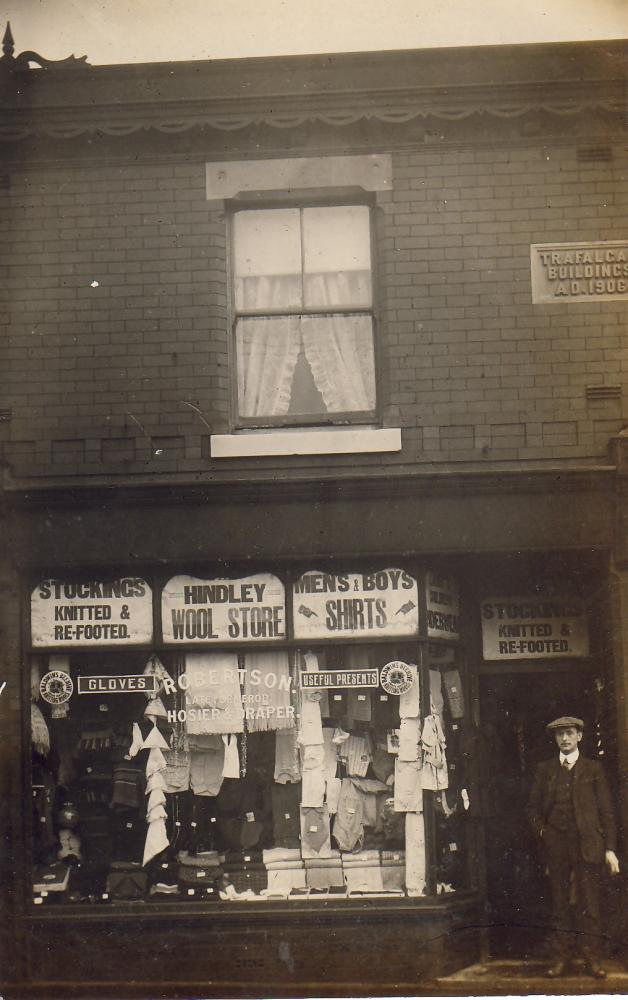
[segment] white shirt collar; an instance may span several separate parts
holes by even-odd
[[[561,751],[559,754],[561,767],[564,761],[568,761],[571,766],[578,760],[579,754],[579,749],[577,748],[568,754],[565,754]]]

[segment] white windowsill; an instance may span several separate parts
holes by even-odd
[[[264,430],[224,435],[210,435],[211,458],[231,458],[277,456],[346,454],[396,452],[401,451],[401,428],[354,427],[348,428]]]

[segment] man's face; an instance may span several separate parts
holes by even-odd
[[[555,740],[561,752],[565,754],[569,754],[576,749],[578,744],[582,738],[582,732],[574,726],[560,728],[555,731]]]

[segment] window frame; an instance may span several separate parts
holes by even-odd
[[[272,197],[238,199],[229,206],[227,224],[229,355],[229,379],[231,402],[231,426],[234,431],[247,431],[269,429],[308,429],[355,426],[360,427],[381,427],[381,364],[379,338],[379,295],[376,244],[377,233],[375,208],[376,198],[363,191],[352,191],[348,194]],[[270,312],[249,310],[237,311],[235,299],[235,245],[234,222],[236,214],[244,211],[321,208],[366,207],[368,211],[370,246],[371,307],[343,307],[303,309],[299,314],[293,309],[274,309]],[[369,411],[339,411],[328,413],[246,417],[239,413],[236,330],[238,319],[272,316],[292,316],[296,315],[371,315],[375,378],[375,406]]]

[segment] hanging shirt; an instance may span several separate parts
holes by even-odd
[[[420,687],[419,683],[418,670],[416,664],[408,664],[409,668],[412,674],[413,680],[410,690],[400,695],[399,700],[399,714],[401,719],[416,718],[420,715]]]

